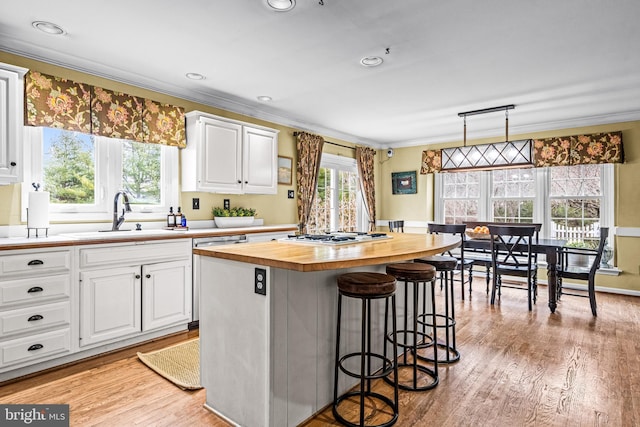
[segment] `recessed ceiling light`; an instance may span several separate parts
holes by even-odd
[[[263,95],[264,96],[258,96],[257,99],[262,102],[268,102],[272,101],[272,97]]]
[[[295,0],[266,0],[269,7],[273,9],[275,11],[284,12],[289,11],[295,7]]]
[[[48,34],[55,35],[62,35],[67,33],[63,28],[56,24],[50,22],[42,21],[32,21],[32,26],[37,29]]]
[[[204,80],[205,78],[206,77],[198,73],[188,73],[187,72],[186,77],[193,80]]]
[[[360,64],[366,67],[373,67],[381,65],[383,63],[383,59],[381,57],[375,56],[366,56],[368,57],[364,57],[360,60]]]

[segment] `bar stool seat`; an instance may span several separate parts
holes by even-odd
[[[432,345],[438,340],[436,335],[437,329],[434,325],[431,329],[431,335],[427,334],[423,325],[422,331],[418,331],[418,318],[424,315],[426,301],[427,283],[430,283],[430,295],[432,319],[432,324],[436,324],[435,295],[434,289],[436,274],[436,268],[432,265],[421,263],[394,263],[386,266],[386,273],[395,277],[397,281],[403,281],[405,286],[404,298],[404,324],[397,332],[397,346],[403,350],[397,362],[399,368],[409,368],[411,376],[409,381],[402,379],[397,381],[400,389],[412,391],[423,391],[432,389],[439,384],[437,353],[437,346]],[[433,369],[418,363],[418,351],[432,346],[434,353]],[[423,312],[419,312],[420,288],[421,283],[423,290]],[[413,301],[409,302],[409,282],[413,282]],[[409,325],[409,310],[412,306],[412,321]],[[412,361],[408,360],[408,354],[412,354]],[[390,377],[385,377],[386,382],[390,382]],[[387,333],[387,340],[392,339]]]
[[[337,279],[338,295],[336,342],[334,377],[334,396],[332,408],[333,415],[338,422],[351,427],[365,427],[365,419],[370,419],[371,413],[365,414],[365,403],[377,413],[386,414],[381,423],[367,427],[387,427],[392,425],[397,421],[399,412],[398,387],[398,373],[395,358],[397,351],[396,320],[396,303],[395,296],[396,282],[395,277],[384,273],[368,272],[353,272],[339,275]],[[361,334],[360,351],[347,353],[340,358],[340,334],[343,296],[361,300]],[[385,304],[384,317],[384,336],[381,341],[384,348],[383,353],[373,351],[371,334],[372,322],[371,315],[376,313],[371,308],[372,301],[378,299],[384,299]],[[370,381],[383,378],[393,373],[395,380],[393,386],[393,399],[372,390]],[[345,419],[340,410],[341,403],[352,397],[359,397],[359,411],[356,415],[359,419],[359,423]],[[359,379],[360,385],[359,390],[349,391],[338,397],[338,382],[339,370],[351,377]],[[390,299],[392,308],[392,332],[393,358],[386,357],[387,335],[389,308]],[[351,371],[346,367],[347,361],[356,357],[360,359],[359,372]],[[342,412],[354,413],[351,407]],[[376,367],[381,363],[381,368]],[[375,402],[372,406],[371,401]]]
[[[417,260],[416,261],[429,264],[435,267],[439,271],[452,271],[456,269],[458,261],[455,257],[445,256],[427,256],[429,257],[424,257]]]

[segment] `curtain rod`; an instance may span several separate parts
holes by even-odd
[[[356,147],[352,147],[341,144],[328,141],[324,140],[325,143],[341,147],[354,150],[356,149]],[[300,133],[301,132],[294,132],[292,136],[297,137]]]

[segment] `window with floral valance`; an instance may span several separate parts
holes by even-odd
[[[141,142],[154,143],[182,148],[186,147],[186,138],[183,108],[89,85],[54,76],[43,74],[36,71],[29,71],[25,77],[25,124],[32,126],[43,126]]]
[[[602,133],[540,139],[534,139],[533,150],[534,167],[583,165],[587,164],[624,163],[624,155],[622,139],[622,132]],[[441,171],[441,150],[425,150],[422,154],[421,174],[427,174]]]

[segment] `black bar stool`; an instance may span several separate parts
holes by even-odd
[[[385,335],[387,330],[389,299],[392,306],[392,318],[393,354],[397,356],[396,323],[396,303],[395,296],[396,282],[394,277],[387,274],[371,272],[354,272],[339,275],[337,279],[338,291],[338,307],[334,378],[334,395],[332,411],[336,420],[345,425],[352,427],[365,427],[365,398],[382,402],[382,406],[374,404],[374,411],[382,413],[385,406],[390,410],[389,419],[381,423],[370,427],[387,427],[392,425],[398,420],[398,373],[395,358],[387,358],[386,354],[374,353],[371,347],[371,304],[374,299],[385,299]],[[361,318],[361,346],[359,352],[352,352],[340,357],[340,333],[342,305],[343,296],[361,300],[362,309]],[[355,396],[359,397],[359,423],[355,423],[346,419],[339,411],[339,406],[344,400]],[[383,378],[391,374],[395,375],[393,399],[371,390],[371,380]],[[338,398],[338,378],[339,370],[348,375],[360,380],[360,390],[349,391]],[[359,372],[350,371],[345,366],[345,361],[355,357],[360,358],[360,367]],[[372,359],[382,363],[382,367],[373,372]],[[383,345],[386,349],[387,340],[382,338]]]
[[[436,268],[431,265],[423,263],[397,263],[387,265],[386,273],[395,277],[397,281],[403,281],[405,286],[404,308],[405,306],[404,323],[401,329],[397,331],[398,339],[397,345],[404,350],[397,363],[398,368],[408,368],[412,369],[410,381],[398,380],[398,387],[404,390],[415,391],[431,390],[439,384],[437,346],[432,345],[437,341],[437,328],[432,326],[431,335],[427,334],[423,328],[422,332],[418,330],[418,319],[425,315],[424,298],[423,302],[423,313],[418,312],[421,283],[426,298],[427,284],[430,283],[431,301],[431,308],[432,324],[436,325],[435,288]],[[432,346],[434,353],[433,369],[418,363],[418,350],[425,349]],[[409,283],[413,284],[412,292],[413,296],[412,306],[413,320],[409,326],[409,303],[408,299]],[[408,362],[408,353],[412,353],[412,361]],[[392,338],[387,334],[387,340]],[[389,376],[385,378],[390,383]],[[419,373],[423,374],[418,378]]]
[[[438,363],[448,364],[456,362],[460,359],[460,354],[456,347],[455,329],[456,323],[454,305],[454,273],[457,267],[458,262],[455,258],[444,256],[433,256],[413,260],[416,262],[425,263],[433,266],[440,274],[440,280],[444,285],[444,313],[436,313],[435,317],[437,321],[429,320],[430,314],[424,314],[418,318],[418,323],[428,326],[444,329],[445,335],[445,343],[438,342],[437,346],[445,350],[444,357],[438,358]],[[419,359],[431,362],[436,362],[433,357],[418,354]]]

